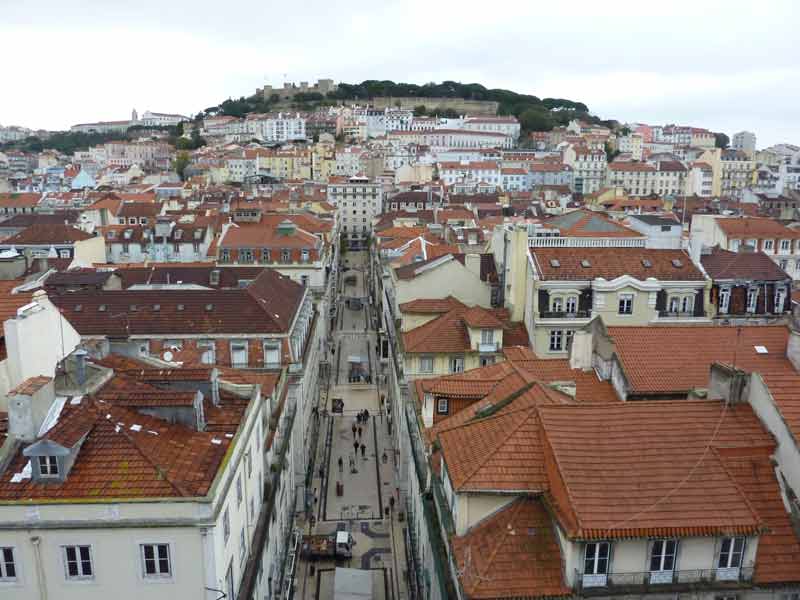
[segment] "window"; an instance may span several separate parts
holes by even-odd
[[[749,313],[755,313],[757,308],[757,303],[759,292],[759,288],[753,287],[748,289],[747,298],[747,307],[746,311]]]
[[[677,545],[677,540],[673,539],[655,540],[652,545],[650,565],[650,572],[656,572],[666,571],[670,572],[674,570]]]
[[[786,271],[788,267],[788,260],[784,259],[781,259],[779,262],[779,266],[781,270]]]
[[[634,298],[633,294],[619,294],[619,314],[632,314],[633,310],[633,302]]]
[[[86,545],[80,546],[63,546],[66,579],[70,580],[89,579],[93,578],[93,569],[90,546]]]
[[[226,544],[230,536],[230,521],[229,510],[227,506],[223,514],[223,538]]]
[[[143,570],[143,574],[145,578],[167,578],[172,576],[169,544],[144,544],[140,545]]]
[[[693,298],[690,296],[684,296],[681,301],[681,312],[688,313],[692,311],[693,305]]]
[[[728,312],[729,308],[731,293],[731,289],[728,287],[722,287],[719,291],[719,309],[721,314],[725,314]]]
[[[789,252],[790,250],[790,240],[781,240],[780,243],[780,251],[783,252]]]
[[[779,313],[783,311],[786,297],[786,289],[783,287],[777,287],[775,293],[774,307],[773,312],[775,313]]]
[[[464,368],[464,361],[463,357],[452,357],[450,360],[450,373],[458,373],[463,372]]]
[[[774,249],[774,240],[764,240],[764,250],[770,250],[770,251]]]
[[[670,298],[669,303],[669,312],[674,313],[678,312],[680,304],[680,298],[676,296],[674,296]]]
[[[59,475],[58,461],[56,456],[39,456],[38,459],[40,477],[58,477]]]
[[[719,569],[737,569],[741,566],[744,550],[745,542],[745,538],[740,537],[734,538],[724,538],[721,545],[718,566]]]
[[[63,259],[67,259],[70,258],[70,250],[66,249],[63,249],[59,250],[59,257]]]
[[[448,398],[437,398],[437,410],[438,414],[448,414],[449,408]]]
[[[490,329],[482,329],[481,332],[481,344],[487,344],[491,345],[494,344],[494,330]]]
[[[236,481],[237,506],[241,506],[241,504],[243,497],[243,490],[242,483],[241,474],[239,474]]]
[[[281,360],[280,341],[268,341],[263,344],[264,358],[264,365],[268,368],[276,368],[280,366]]]
[[[285,263],[287,263],[291,261],[291,253],[289,249],[284,248],[281,252],[281,261]]]
[[[421,356],[419,360],[420,360],[420,372],[425,373],[433,373],[433,356]]]
[[[17,577],[17,570],[15,562],[14,549],[13,547],[0,547],[0,581],[6,582],[11,581],[16,581]]]
[[[558,297],[554,297],[551,304],[551,311],[554,312],[561,312],[563,309],[563,303],[562,298]]]
[[[577,313],[578,299],[576,296],[570,296],[566,298],[566,307],[565,311],[569,314],[573,314]]]
[[[231,341],[231,365],[234,367],[246,367],[248,364],[248,360],[247,343],[244,341]]]
[[[585,548],[584,567],[584,575],[606,575],[608,571],[609,555],[609,542],[599,542],[595,543],[587,543]]]
[[[549,338],[549,349],[551,352],[563,350],[563,330],[551,330]]]
[[[305,249],[304,248],[301,252],[301,261],[304,262],[308,262],[309,260],[309,250]]]
[[[239,262],[248,263],[252,263],[254,259],[253,253],[252,249],[243,248],[239,250],[238,258],[239,256]]]
[[[198,340],[197,346],[201,353],[201,364],[211,365],[215,363],[215,344],[214,340]]]
[[[219,261],[225,263],[231,262],[230,261],[230,250],[226,248],[224,248],[220,250]]]

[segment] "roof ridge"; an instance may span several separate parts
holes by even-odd
[[[493,537],[496,541],[486,560],[486,572],[491,571],[491,566],[501,548],[505,545],[507,537],[510,535],[508,526],[522,509],[527,496],[520,496],[512,501],[509,505],[500,508],[498,512],[511,507],[511,513],[504,522],[505,527],[502,528],[502,535]],[[474,587],[477,588],[484,584],[484,578],[482,576]],[[497,516],[496,512],[494,515],[487,515],[486,520],[493,516]]]
[[[766,526],[762,516],[753,506],[745,491],[743,489],[736,478],[731,472],[722,456],[720,455],[718,446],[712,445],[711,450],[717,461],[723,470],[743,499],[745,504],[748,508],[753,516],[759,524],[762,529]]]

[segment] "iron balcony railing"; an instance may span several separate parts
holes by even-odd
[[[677,311],[659,310],[657,315],[661,318],[687,319],[694,318],[702,318],[706,316],[705,310],[699,314],[696,314],[693,310],[686,312]]]
[[[539,315],[541,319],[572,319],[589,318],[591,315],[591,311],[584,310],[571,311],[573,312],[561,311],[540,311]]]
[[[666,586],[699,585],[724,587],[747,583],[752,581],[754,568],[750,567],[733,567],[712,569],[690,570],[654,571],[600,574],[588,574],[576,572],[576,588],[587,593],[595,590],[599,593],[606,593],[611,589],[647,587],[645,588],[662,588]]]

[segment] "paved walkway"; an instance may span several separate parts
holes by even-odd
[[[392,509],[392,499],[397,502],[394,462],[386,421],[380,413],[380,391],[373,376],[370,383],[348,383],[348,355],[365,357],[371,376],[376,371],[375,332],[368,329],[368,306],[356,311],[347,308],[341,294],[336,303],[338,312],[334,337],[335,356],[332,360],[333,371],[325,399],[325,403],[317,451],[316,470],[313,480],[316,500],[312,528],[311,521],[298,521],[297,526],[304,533],[332,533],[339,530],[349,530],[354,540],[353,559],[339,562],[338,566],[372,570],[373,578],[373,591],[375,600],[400,600],[408,597],[405,587],[405,552],[403,539],[403,524],[398,522]],[[297,570],[295,598],[303,600],[332,600],[335,563],[331,560],[311,562],[300,560]],[[344,297],[366,296],[362,270],[344,270],[342,278],[356,273],[356,285],[344,286]],[[355,415],[366,408],[371,416],[366,424],[362,422],[360,438]],[[347,253],[351,266],[360,267],[364,258],[357,253]],[[342,399],[344,407],[342,414],[332,414],[334,399]],[[337,494],[337,482],[342,484],[342,495]],[[340,457],[344,465],[340,471],[338,463]],[[352,429],[354,422],[356,426],[355,441]],[[357,439],[359,445],[356,453],[354,444]]]

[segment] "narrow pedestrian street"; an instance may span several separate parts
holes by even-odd
[[[334,320],[328,381],[321,380],[320,428],[312,484],[314,497],[313,514],[296,522],[299,534],[333,534],[338,531],[348,531],[353,539],[352,558],[307,560],[299,557],[295,573],[295,597],[304,600],[333,600],[335,567],[368,570],[372,577],[373,598],[377,600],[398,600],[407,598],[403,525],[397,518],[399,510],[396,462],[391,442],[391,422],[382,409],[384,390],[379,383],[376,341],[368,290],[368,252],[349,251],[344,256],[337,297],[330,317]]]

